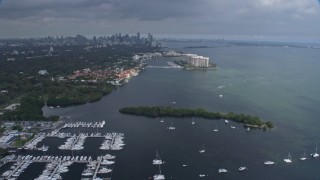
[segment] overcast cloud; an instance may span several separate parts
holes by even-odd
[[[319,0],[0,0],[0,37],[22,37],[54,35],[73,35],[77,34],[94,35],[112,34],[117,32],[130,33],[140,32],[145,33],[150,32],[156,34],[174,34],[209,35],[213,37],[255,38],[292,39],[309,39],[320,40],[320,6]]]

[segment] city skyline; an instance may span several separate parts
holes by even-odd
[[[60,0],[0,0],[0,38],[19,38],[32,37],[57,36],[72,36],[78,34],[82,34],[88,36],[108,35],[120,32],[124,33],[133,34],[140,32],[143,34],[151,33],[160,38],[181,38],[216,39],[220,38],[227,39],[261,40],[296,41],[303,41],[320,42],[320,26],[318,22],[320,15],[320,11],[319,0],[245,0],[240,2],[236,2],[229,0],[222,1],[214,0],[202,0],[201,2],[194,0],[188,0],[184,1],[180,0],[170,1],[166,0],[162,1],[132,0],[105,1],[99,0],[94,1],[84,0],[71,0],[67,2]]]

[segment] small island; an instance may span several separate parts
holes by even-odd
[[[259,117],[255,116],[248,115],[242,114],[238,114],[231,112],[227,113],[215,112],[210,112],[204,109],[195,109],[177,108],[173,108],[168,106],[162,107],[164,106],[147,107],[149,106],[141,106],[137,107],[125,107],[120,109],[119,112],[125,114],[130,114],[139,116],[154,117],[152,118],[159,117],[199,117],[209,119],[216,119],[214,120],[223,119],[227,119],[232,120],[236,122],[244,124],[245,126],[259,128],[267,129],[268,128],[270,129],[274,127],[273,123],[270,121],[265,121],[267,122],[262,121]]]

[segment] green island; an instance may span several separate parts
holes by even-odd
[[[225,119],[232,120],[236,122],[244,124],[245,126],[259,128],[267,129],[268,128],[270,129],[274,127],[273,123],[270,121],[265,121],[267,122],[262,121],[259,117],[255,116],[248,115],[242,114],[238,114],[231,112],[227,113],[215,112],[210,112],[204,109],[197,109],[177,108],[173,108],[168,106],[162,107],[164,106],[157,106],[153,107],[145,106],[141,106],[137,107],[125,107],[120,109],[119,112],[125,114],[130,114],[139,116],[154,117],[152,118],[159,117],[199,117],[209,119]]]

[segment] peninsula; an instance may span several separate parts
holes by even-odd
[[[210,112],[206,110],[202,109],[195,109],[177,108],[173,108],[168,106],[162,107],[164,106],[157,106],[153,107],[145,106],[141,106],[137,107],[125,107],[120,109],[119,112],[124,114],[128,114],[140,116],[153,117],[153,118],[158,117],[199,117],[209,119],[216,119],[214,120],[223,119],[227,119],[232,120],[236,122],[244,124],[246,126],[266,129],[268,128],[270,129],[274,127],[273,123],[270,121],[265,122],[260,119],[259,117],[255,116],[248,115],[242,114],[238,114],[231,112],[227,113],[215,112]]]

